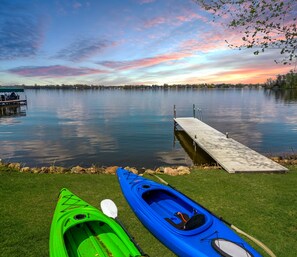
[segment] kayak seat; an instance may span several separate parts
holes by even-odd
[[[164,219],[174,227],[178,229],[183,230],[186,223],[180,216],[176,213],[174,218],[166,218]],[[190,219],[188,215],[184,213],[182,213],[183,218],[187,221]],[[172,220],[176,220],[178,218],[179,223],[176,223]]]
[[[196,214],[194,215],[186,222],[184,226],[184,230],[191,230],[197,228],[201,226],[205,223],[205,215],[201,214]]]
[[[184,213],[183,212],[181,216],[179,212],[179,214],[175,214],[175,216],[180,218],[180,222],[178,223],[176,223],[172,220],[174,219],[166,218],[164,219],[176,228],[182,230],[191,230],[197,228],[201,226],[205,223],[205,216],[202,214],[194,214],[191,218],[186,214]]]

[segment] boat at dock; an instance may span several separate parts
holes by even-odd
[[[0,87],[0,106],[19,105],[25,105],[27,104],[27,100],[25,95],[21,93],[24,93],[24,88],[20,87]]]

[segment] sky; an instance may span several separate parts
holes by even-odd
[[[30,85],[67,84],[112,85],[142,84],[149,85],[158,84],[243,83],[261,83],[279,74],[283,74],[289,71],[290,67],[274,63],[279,51],[271,51],[255,56],[252,50],[248,49],[239,51],[229,48],[225,40],[231,43],[240,43],[241,35],[217,21],[213,22],[211,14],[203,10],[193,0],[0,0],[0,85],[10,85],[23,84]]]

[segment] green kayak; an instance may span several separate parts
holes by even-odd
[[[50,257],[62,257],[66,256],[73,257],[132,257],[141,256],[139,251],[119,224],[113,219],[108,217],[100,211],[79,198],[68,190],[64,188],[60,192],[56,208],[54,214],[51,226],[49,247],[50,253]]]

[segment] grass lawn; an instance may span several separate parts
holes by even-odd
[[[97,207],[102,199],[107,198],[114,200],[119,209],[119,217],[144,251],[152,257],[166,257],[175,256],[157,240],[143,227],[129,207],[122,195],[116,176],[112,175],[47,174],[27,174],[0,169],[0,195],[1,199],[0,220],[0,257],[26,256],[39,257],[48,256],[48,249],[49,233],[52,217],[56,204],[58,194],[61,188],[66,187],[84,200]],[[161,177],[187,195],[226,220],[262,241],[279,257],[296,257],[297,249],[297,167],[290,167],[290,171],[286,174],[229,174],[221,170],[202,171],[198,170],[187,176],[172,177],[164,175]],[[262,253],[259,248],[254,247]]]

